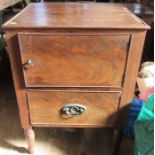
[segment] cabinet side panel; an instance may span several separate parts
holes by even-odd
[[[146,32],[144,31],[140,32],[134,33],[132,35],[131,43],[129,51],[127,66],[126,72],[125,74],[125,78],[123,90],[122,103],[122,105],[127,102],[129,103],[132,100],[134,92],[136,81],[139,67],[141,59],[142,51],[143,53],[143,48]]]
[[[19,54],[19,48],[17,40],[17,36],[15,32],[9,31],[7,31],[6,34],[8,50],[9,58],[10,60],[12,73],[14,84],[16,95],[18,105],[19,109],[20,118],[22,127],[24,128],[28,128],[32,125],[30,125],[28,109],[26,94],[24,89],[23,76],[21,68],[22,68]]]
[[[131,43],[130,46],[128,58],[127,62],[127,66],[125,76],[123,91],[122,96],[120,102],[120,108],[119,117],[122,121],[119,120],[119,122],[124,122],[124,120],[123,120],[125,115],[123,114],[125,113],[128,106],[127,106],[132,100],[134,96],[134,94],[136,82],[138,72],[141,59],[141,56],[143,51],[143,47],[145,39],[146,31],[138,31],[140,32],[136,32],[132,33]]]

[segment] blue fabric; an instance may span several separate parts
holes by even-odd
[[[127,123],[125,127],[123,132],[125,137],[132,139],[134,139],[134,124],[142,107],[143,105],[143,101],[139,99],[133,99],[130,105],[128,116]]]

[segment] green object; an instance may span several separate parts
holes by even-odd
[[[137,119],[134,126],[135,137],[134,148],[134,155],[154,155],[154,95],[151,95],[148,99],[144,104],[144,105],[141,110]]]
[[[5,40],[0,38],[0,54],[1,52],[5,47],[6,45],[6,41]]]

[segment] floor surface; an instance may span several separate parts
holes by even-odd
[[[93,129],[91,134],[90,131],[91,130],[77,129],[73,132],[69,131],[65,129],[47,128],[34,128],[36,135],[35,155],[111,155],[112,147],[112,129]],[[18,114],[18,109],[14,92],[12,81],[9,74],[8,76],[1,80],[0,81],[0,155],[27,155],[28,153],[26,147],[27,147],[24,136],[23,130],[20,125],[20,122]]]

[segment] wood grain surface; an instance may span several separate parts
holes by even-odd
[[[108,87],[108,86],[121,88],[123,84],[123,79],[126,63],[128,53],[128,49],[130,40],[130,35],[83,35],[79,35],[68,33],[68,35],[64,35],[26,34],[19,34],[19,38],[21,54],[22,61],[23,65],[30,59],[34,65],[30,68],[25,70],[23,66],[26,87],[48,87],[57,86],[61,87],[68,86],[93,86]]]
[[[19,49],[18,43],[17,36],[15,32],[9,32],[6,34],[7,40],[7,45],[9,49],[9,51],[8,53],[11,65],[12,74],[14,82],[14,84],[16,95],[19,111],[21,123],[21,126],[24,128],[30,128],[30,122],[29,118],[28,107],[26,99],[26,94],[24,84],[24,80],[22,72]]]
[[[32,92],[28,92],[28,99],[29,103],[30,115],[32,125],[45,126],[56,126],[63,127],[61,126],[70,127],[89,127],[114,126],[116,122],[116,117],[118,106],[120,95],[120,93],[110,93],[106,92],[98,93],[88,92],[90,93],[82,92],[77,93],[73,92],[61,92],[47,91],[49,92],[43,91],[30,91]],[[87,109],[83,114],[76,116],[67,118],[63,116],[61,112],[62,108],[67,104],[74,104],[72,103],[80,104],[86,107]]]
[[[12,19],[4,25],[4,28],[59,28],[94,28],[115,29],[147,29],[150,27],[147,25],[142,21],[138,18],[124,6],[119,4],[97,3],[42,3],[33,3],[35,4],[31,4],[19,14]]]
[[[7,43],[9,51],[8,52],[11,64],[21,123],[26,132],[33,126],[44,127],[112,127],[120,133],[118,129],[122,129],[123,119],[126,114],[122,111],[131,100],[133,96],[136,79],[146,31],[150,27],[142,21],[123,6],[119,4],[104,4],[72,3],[46,3],[40,3],[36,4],[31,4],[19,14],[3,25],[6,32]],[[86,112],[76,117],[66,119],[60,114],[61,109],[68,103],[79,103],[87,107]],[[29,146],[29,151],[34,150],[34,138],[27,135]],[[117,141],[115,137],[119,137],[114,133],[113,139]],[[123,94],[120,96],[120,90]],[[17,38],[19,34],[19,41]],[[111,143],[114,147],[116,146]]]

